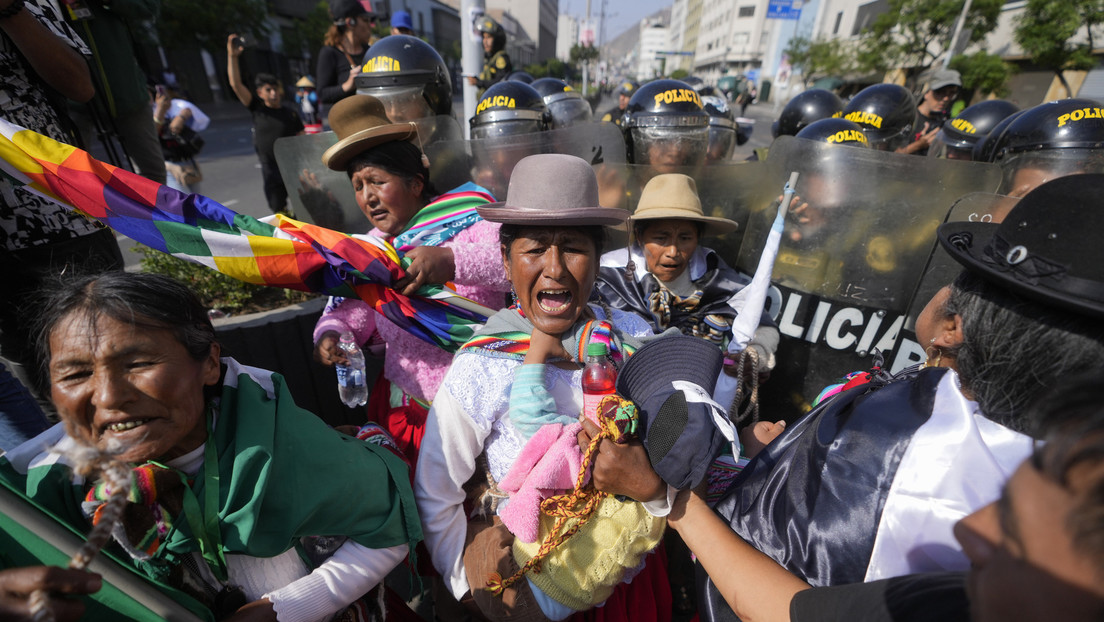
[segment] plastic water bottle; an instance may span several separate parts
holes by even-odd
[[[368,395],[368,388],[366,382],[365,360],[362,351],[351,333],[346,332],[341,335],[339,342],[339,346],[348,360],[348,364],[336,364],[336,368],[339,396],[343,403],[350,408],[365,405]]]
[[[616,392],[616,381],[617,371],[608,358],[608,346],[603,343],[592,343],[587,346],[586,355],[586,361],[582,376],[583,405],[584,415],[591,421],[600,427],[598,419],[598,406],[603,398]]]

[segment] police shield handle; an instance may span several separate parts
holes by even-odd
[[[770,287],[773,268],[780,244],[786,215],[794,198],[799,172],[793,171],[783,190],[783,199],[779,205],[751,283],[731,297],[728,305],[738,312],[732,327],[732,337],[728,347],[729,353],[737,353],[747,348],[758,326],[768,291]],[[726,406],[732,404],[739,386],[739,378],[722,373],[716,386],[713,397],[716,402]]]

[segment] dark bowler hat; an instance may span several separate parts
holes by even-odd
[[[478,214],[487,221],[508,224],[548,226],[619,225],[630,216],[626,210],[599,206],[597,178],[591,165],[579,157],[563,154],[539,154],[525,157],[518,162],[512,171],[505,201],[477,207]]]
[[[1104,212],[1104,174],[1083,174],[1063,177],[1042,184],[1023,197],[1000,224],[977,222],[951,222],[939,226],[938,237],[945,249],[968,270],[1002,287],[1045,304],[1104,319]]]
[[[641,437],[653,468],[665,482],[679,489],[695,487],[705,477],[707,469],[728,441],[715,424],[709,404],[700,399],[710,399],[722,365],[722,352],[716,345],[698,337],[676,335],[654,339],[643,346],[622,366],[617,379],[617,392],[637,405]],[[701,388],[682,390],[673,385],[677,380]]]

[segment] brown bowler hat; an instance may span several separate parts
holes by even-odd
[[[410,139],[416,136],[418,127],[413,123],[392,124],[387,118],[384,106],[377,98],[367,95],[354,95],[341,100],[330,109],[329,116],[330,125],[339,140],[322,154],[322,163],[332,170],[345,171],[348,161],[353,157],[369,149],[385,142]]]
[[[539,154],[525,157],[518,162],[512,172],[505,201],[477,207],[478,214],[487,221],[506,224],[560,226],[615,225],[623,223],[629,214],[623,209],[600,207],[598,199],[598,184],[593,168],[584,159],[564,154]]]

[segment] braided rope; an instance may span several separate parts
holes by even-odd
[[[552,552],[579,531],[594,515],[600,502],[611,495],[594,488],[592,483],[585,480],[603,439],[613,439],[620,433],[613,418],[601,415],[602,426],[598,434],[592,438],[583,456],[573,492],[551,496],[541,502],[540,508],[543,513],[557,518],[547,537],[538,550],[517,572],[504,579],[497,573],[492,573],[486,584],[485,589],[495,595],[500,595],[529,572],[540,574],[543,562]],[[606,413],[606,404],[611,401],[620,402],[625,400],[616,395],[610,395],[603,398],[597,407],[598,413]],[[576,523],[560,533],[570,519],[578,519]],[[581,503],[581,508],[575,509]]]
[[[758,371],[759,367],[759,355],[755,348],[748,346],[737,355],[735,367],[738,379],[737,390],[732,403],[728,410],[732,423],[737,426],[748,425],[753,425],[759,421],[759,406],[758,399],[759,377]],[[750,376],[750,389],[745,385],[743,370],[749,362],[752,366],[752,372]],[[748,401],[747,407],[741,412],[740,408],[746,397]]]
[[[85,447],[70,454],[74,460],[74,471],[78,474],[87,477],[99,470],[109,492],[109,498],[98,511],[99,518],[85,542],[72,557],[68,565],[69,569],[84,570],[108,541],[112,532],[120,519],[127,502],[127,495],[131,485],[131,471],[128,465],[115,459],[114,454],[90,447]],[[52,610],[49,605],[49,592],[40,589],[32,592],[29,597],[30,610],[35,622],[54,622],[55,618]]]

